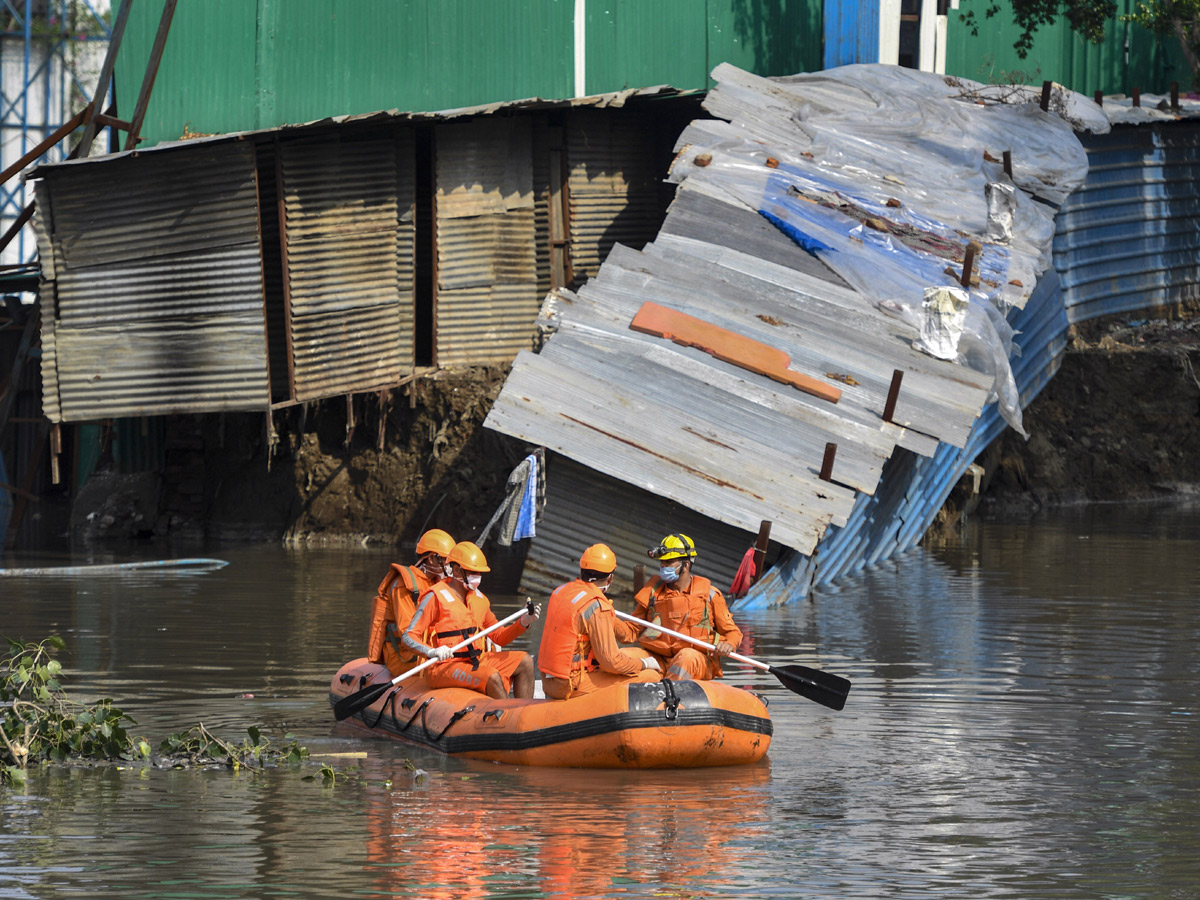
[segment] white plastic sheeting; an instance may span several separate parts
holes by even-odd
[[[958,285],[966,243],[976,241],[981,247],[952,350],[957,361],[993,378],[993,393],[1007,422],[1024,435],[1019,400],[1009,361],[1014,346],[1005,313],[1025,305],[1041,273],[1049,267],[1055,208],[1087,178],[1087,156],[1073,129],[1107,131],[1107,120],[1091,101],[1057,88],[1049,112],[1039,108],[1040,92],[1007,89],[906,69],[882,66],[847,66],[814,74],[767,80],[723,64],[712,73],[718,84],[704,105],[720,120],[693,122],[681,137],[670,179],[752,207],[804,248],[822,260],[872,304],[912,325],[917,347],[922,329],[929,330],[926,289]],[[1001,161],[1011,152],[1011,178]],[[946,354],[944,338],[935,355]]]

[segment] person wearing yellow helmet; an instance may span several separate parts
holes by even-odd
[[[682,533],[672,533],[663,538],[658,546],[648,551],[648,555],[659,562],[659,571],[636,596],[634,615],[650,623],[642,632],[639,642],[642,648],[658,657],[664,671],[664,678],[674,680],[706,680],[719,677],[722,673],[719,659],[735,652],[742,640],[742,634],[734,622],[723,595],[708,579],[693,573],[693,562],[698,554],[693,540]],[[715,645],[715,651],[705,652],[684,641],[653,629],[654,622]]]
[[[655,658],[638,649],[620,647],[617,640],[636,641],[637,630],[616,618],[611,601],[605,596],[618,566],[615,554],[606,544],[596,544],[587,548],[580,557],[580,577],[557,588],[548,599],[546,619],[537,656],[545,696],[550,699],[567,699],[625,681],[658,681],[661,674],[660,664]]]
[[[507,698],[511,689],[514,697],[529,698],[533,695],[534,669],[531,657],[523,651],[487,651],[484,638],[456,652],[450,649],[498,622],[485,595],[479,591],[482,575],[490,570],[482,550],[472,542],[458,542],[446,557],[447,576],[421,596],[415,613],[402,639],[404,645],[421,656],[439,660],[425,672],[425,680],[432,688],[463,687],[496,698]],[[499,646],[505,646],[528,629],[540,613],[540,606],[531,614],[527,612],[517,621],[492,633],[491,640]]]
[[[404,673],[420,662],[416,654],[402,644],[401,637],[413,616],[419,597],[444,576],[445,559],[455,545],[453,538],[442,529],[432,529],[423,533],[416,544],[416,561],[410,566],[393,563],[378,588],[374,599],[367,657],[372,662],[385,664],[393,677]]]

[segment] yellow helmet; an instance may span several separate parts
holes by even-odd
[[[658,546],[646,552],[651,558],[663,561],[681,558],[694,558],[698,555],[693,541],[688,536],[678,533],[665,536]]]
[[[422,535],[416,545],[416,553],[420,555],[428,552],[432,552],[444,557],[448,555],[455,545],[453,538],[445,531],[438,529],[431,529]]]
[[[617,567],[617,560],[612,550],[606,544],[595,544],[585,550],[580,559],[580,566],[581,570],[597,572],[608,574],[614,572]]]
[[[457,563],[466,571],[474,573],[490,572],[490,570],[482,550],[472,542],[464,541],[454,545],[447,557],[447,563]]]

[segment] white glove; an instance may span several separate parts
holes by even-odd
[[[533,621],[539,618],[541,606],[539,605],[535,606],[532,615],[527,611],[522,616],[519,623],[525,628],[529,628]]]
[[[433,653],[430,658],[443,662],[451,658],[453,655],[451,648],[443,645],[433,648]]]
[[[661,667],[657,659],[653,657],[647,657],[642,659],[643,669],[650,669],[661,672]]]

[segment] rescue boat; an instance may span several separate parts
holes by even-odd
[[[764,699],[755,693],[717,681],[671,681],[620,684],[568,700],[496,699],[463,688],[432,689],[418,677],[402,682],[345,720],[349,724],[452,755],[526,766],[601,768],[684,768],[751,764],[761,759],[768,750],[773,729]],[[386,667],[361,658],[343,665],[330,685],[330,705],[371,685],[387,684],[392,678]]]

